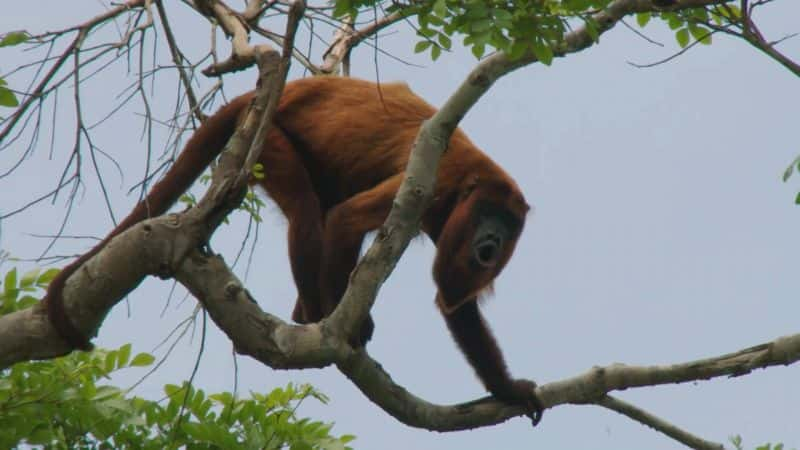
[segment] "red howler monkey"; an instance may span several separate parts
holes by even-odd
[[[374,83],[349,78],[315,77],[287,83],[260,158],[265,176],[256,181],[277,204],[288,220],[289,258],[299,296],[292,317],[299,323],[315,322],[330,314],[339,302],[358,257],[365,233],[378,228],[388,215],[405,170],[412,145],[422,122],[433,115],[436,110],[401,84],[382,84],[380,93]],[[433,202],[423,215],[421,228],[438,246],[432,272],[439,291],[435,299],[453,336],[487,389],[502,401],[523,405],[537,420],[542,409],[533,392],[534,382],[511,378],[499,348],[478,309],[477,296],[490,286],[511,256],[529,208],[515,181],[472,143],[461,130],[455,130],[440,164]],[[251,92],[237,98],[219,110],[197,129],[168,173],[149,194],[101,243],[67,267],[52,281],[46,296],[50,319],[61,336],[74,347],[83,349],[91,347],[87,339],[66,316],[61,295],[65,280],[116,235],[148,217],[163,214],[221,152],[254,96]],[[369,317],[357,337],[356,345],[364,345],[370,338],[374,327]]]

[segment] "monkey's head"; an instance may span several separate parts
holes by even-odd
[[[506,180],[476,180],[466,185],[446,222],[437,242],[437,254],[434,262],[433,275],[438,288],[437,302],[444,313],[450,313],[466,302],[474,300],[480,292],[491,287],[492,282],[505,266],[513,253],[518,238],[523,228],[526,214],[529,208],[517,186]]]

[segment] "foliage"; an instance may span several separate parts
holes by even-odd
[[[99,385],[97,381],[120,369],[150,365],[154,359],[150,354],[140,353],[131,358],[131,346],[127,344],[116,350],[95,350],[91,353],[75,352],[68,356],[48,361],[19,363],[0,373],[0,448],[12,448],[17,445],[37,445],[45,448],[132,449],[190,448],[197,449],[266,449],[287,447],[294,449],[345,449],[352,436],[333,437],[330,433],[332,425],[295,417],[295,410],[304,399],[312,397],[324,402],[326,398],[308,385],[276,389],[266,395],[254,393],[250,399],[239,399],[229,392],[207,395],[204,391],[192,388],[189,384],[165,386],[165,404],[129,395],[127,391],[111,385]]]
[[[25,31],[16,31],[14,32],[10,32],[0,37],[0,48],[4,47],[13,46],[26,42],[29,36]],[[2,78],[0,78],[0,106],[11,107],[16,107],[19,103],[13,91],[7,87],[6,81]]]
[[[767,443],[762,445],[755,447],[755,450],[784,450],[784,444],[780,443],[775,444]],[[740,435],[730,437],[729,439],[733,446],[737,450],[744,450],[743,440]]]
[[[257,195],[253,186],[250,186],[247,191],[243,200],[236,210],[246,212],[255,223],[261,223],[262,219],[261,214],[261,210],[265,205],[264,201]],[[183,204],[185,208],[195,207],[198,201],[195,195],[187,191],[180,197],[178,201]],[[264,178],[264,169],[262,163],[256,163],[252,170],[252,174],[255,179],[260,180]],[[199,179],[200,183],[206,185],[212,180],[210,174],[204,174]],[[222,222],[228,225],[229,221],[227,216]]]
[[[562,39],[568,28],[567,19],[583,16],[590,9],[600,8],[608,4],[610,0],[557,0],[535,1],[524,0],[511,3],[497,0],[436,0],[424,2],[415,2],[403,8],[409,13],[416,14],[419,27],[416,33],[424,39],[416,44],[415,51],[420,52],[430,49],[432,58],[436,60],[443,50],[451,50],[451,37],[455,34],[464,35],[463,44],[469,47],[476,58],[482,57],[489,47],[506,52],[513,58],[520,57],[532,51],[543,64],[550,64],[554,55],[552,50]]]
[[[18,275],[17,269],[13,268],[5,274],[2,280],[0,294],[0,315],[8,314],[18,310],[25,309],[32,306],[40,300],[30,294],[46,287],[49,283],[58,273],[60,269],[50,269],[43,272],[37,268],[27,272],[20,277]]]
[[[511,2],[499,0],[427,0],[423,1],[394,2],[385,10],[399,13],[406,17],[416,16],[418,26],[416,30],[420,39],[413,48],[417,53],[429,51],[433,60],[438,59],[442,52],[451,50],[453,35],[463,35],[463,42],[478,59],[491,50],[503,51],[513,59],[532,53],[543,63],[549,65],[557,52],[566,32],[574,28],[575,22],[582,23],[593,36],[597,39],[597,25],[592,18],[592,14],[608,6],[611,0],[522,0]],[[674,31],[677,43],[683,49],[695,41],[707,45],[712,43],[712,30],[702,24],[711,23],[721,26],[741,20],[741,11],[735,5],[716,5],[711,7],[640,13],[636,18],[639,25],[644,28],[654,18],[660,19]],[[357,18],[360,8],[374,8],[373,0],[336,0],[334,16]]]
[[[296,410],[305,399],[311,397],[324,403],[328,399],[309,385],[289,385],[266,394],[252,393],[250,399],[241,399],[228,392],[207,395],[203,390],[193,388],[189,383],[164,386],[165,396],[162,401],[153,401],[130,395],[128,390],[98,382],[119,370],[152,365],[155,358],[146,352],[132,355],[130,343],[115,350],[97,349],[91,352],[74,352],[68,356],[51,360],[20,363],[0,372],[0,449],[35,446],[50,449],[160,449],[177,448],[200,449],[345,449],[352,436],[335,437],[329,434],[333,425],[295,416]],[[47,285],[58,270],[32,270],[19,277],[15,267],[3,276],[0,309],[3,315],[30,306],[37,301],[30,293]]]
[[[784,171],[782,179],[786,183],[793,174],[795,170],[800,171],[800,156],[797,156],[792,162]],[[798,193],[795,198],[795,204],[800,204],[800,193]]]
[[[637,24],[641,27],[645,27],[654,17],[660,19],[674,32],[676,41],[681,48],[685,48],[694,41],[707,45],[712,44],[712,31],[700,24],[711,21],[718,25],[724,24],[737,17],[732,11],[738,11],[737,7],[728,7],[724,9],[717,7],[687,9],[675,12],[641,13],[636,15]]]

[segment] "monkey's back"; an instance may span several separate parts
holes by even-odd
[[[276,124],[290,139],[304,160],[313,180],[321,184],[317,190],[327,196],[333,195],[340,198],[329,200],[334,203],[357,193],[371,188],[404,170],[414,141],[422,122],[434,114],[436,109],[416,95],[403,83],[386,83],[378,84],[358,79],[338,77],[313,77],[292,81],[286,85],[275,119]],[[483,166],[485,170],[499,170],[489,158],[476,148],[461,131],[457,130],[451,139],[448,151],[442,161],[442,170],[459,172],[467,166]],[[454,180],[453,176],[439,177]]]

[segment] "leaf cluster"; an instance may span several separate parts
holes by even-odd
[[[755,450],[784,450],[784,444],[780,443],[775,444],[767,443],[762,445],[755,447]],[[744,450],[744,446],[742,437],[738,435],[734,435],[729,439],[735,450]]]
[[[7,272],[0,283],[0,315],[4,315],[33,306],[35,304],[39,302],[38,298],[33,296],[33,293],[45,288],[61,269],[54,268],[43,271],[38,268],[33,269],[27,272],[20,277],[16,268],[13,268]]]
[[[416,16],[418,26],[416,30],[421,40],[416,43],[415,52],[429,51],[433,60],[438,59],[442,52],[451,50],[453,37],[457,34],[463,36],[463,44],[469,48],[476,57],[480,58],[490,51],[500,50],[515,58],[532,53],[543,63],[550,64],[554,56],[553,47],[560,43],[564,35],[569,29],[569,20],[576,19],[591,22],[588,15],[607,6],[610,0],[409,0],[393,2],[386,9],[387,13],[399,12],[407,17]],[[335,17],[357,17],[359,8],[374,6],[375,0],[336,0],[334,12]]]
[[[159,402],[128,395],[127,391],[111,385],[100,385],[98,381],[121,369],[153,364],[154,357],[144,352],[132,357],[130,343],[115,350],[95,350],[89,353],[75,352],[66,357],[45,361],[19,363],[0,373],[0,448],[36,446],[47,449],[161,449],[177,448],[198,449],[310,449],[344,450],[354,436],[335,437],[330,434],[333,425],[295,416],[295,410],[308,396],[324,402],[328,399],[309,385],[293,386],[275,389],[267,395],[255,393],[248,399],[239,399],[229,392],[208,395],[202,390],[192,388],[189,384],[164,386],[165,399]]]
[[[252,220],[256,223],[262,223],[261,210],[266,205],[256,192],[254,186],[250,186],[241,204],[237,207],[237,211],[242,211],[249,215]],[[195,195],[190,192],[187,192],[180,196],[178,202],[184,205],[184,209],[195,207],[198,201]],[[264,168],[261,163],[256,163],[251,172],[254,179],[261,180],[265,177]],[[211,179],[211,175],[207,173],[198,178],[201,184],[206,185],[210,183]],[[223,223],[230,224],[228,217],[224,217]]]
[[[586,16],[589,12],[608,4],[610,0],[434,0],[412,3],[403,7],[417,15],[418,24],[417,35],[424,38],[415,45],[415,52],[430,50],[432,59],[436,60],[443,50],[451,50],[453,34],[463,35],[463,44],[468,47],[476,58],[480,58],[489,51],[499,50],[516,59],[532,52],[543,63],[550,64],[553,58],[553,48],[562,40],[564,33],[568,31],[568,19]]]
[[[0,448],[14,448],[18,446],[39,446],[49,449],[76,448],[88,449],[103,448],[132,448],[136,431],[143,426],[137,401],[126,397],[126,392],[118,387],[98,384],[98,380],[108,377],[112,372],[125,368],[147,366],[155,360],[152,355],[141,353],[131,358],[131,346],[127,344],[116,350],[96,350],[90,353],[76,352],[66,357],[51,360],[20,363],[0,372]]]
[[[50,360],[19,363],[0,372],[0,449],[37,447],[47,449],[273,449],[308,449],[345,450],[354,437],[347,435],[338,437],[331,435],[332,424],[297,417],[296,410],[305,399],[310,398],[326,403],[328,398],[309,385],[289,385],[266,394],[252,393],[250,398],[242,399],[227,391],[209,395],[187,383],[164,386],[165,397],[159,402],[130,395],[128,390],[100,382],[119,370],[152,365],[155,357],[147,353],[132,355],[130,343],[115,350],[96,349],[91,352],[74,352],[67,356]],[[20,277],[16,268],[12,268],[2,279],[0,295],[0,316],[31,306],[40,300],[29,294],[47,286],[59,269],[29,271]]]
[[[309,397],[325,403],[329,399],[309,385],[296,386],[291,383],[284,388],[276,388],[268,394],[252,393],[250,399],[239,399],[229,392],[207,395],[185,383],[181,386],[165,385],[169,403],[165,406],[146,411],[148,424],[161,426],[164,422],[174,423],[178,422],[179,426],[172,426],[168,431],[173,443],[179,442],[192,448],[251,449],[278,449],[283,448],[345,450],[347,443],[353,440],[353,436],[334,437],[330,434],[333,424],[297,417],[295,413],[299,405]]]
[[[643,28],[650,22],[652,18],[657,18],[666,23],[669,28],[674,31],[676,41],[681,48],[685,48],[693,42],[697,42],[709,46],[712,42],[712,30],[702,24],[712,23],[717,26],[722,26],[740,21],[742,16],[741,10],[733,4],[701,8],[694,8],[670,12],[648,12],[636,14],[636,19],[639,26]]]

